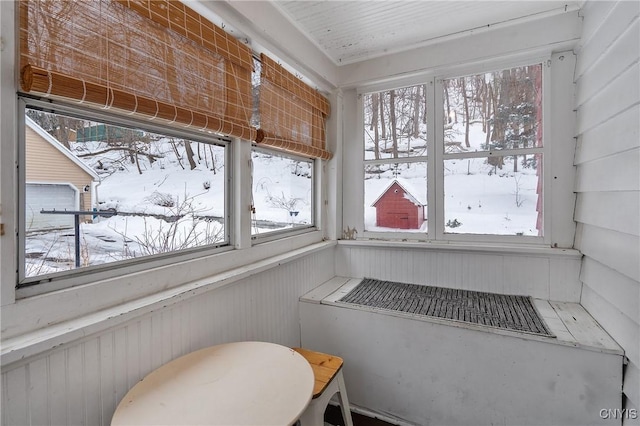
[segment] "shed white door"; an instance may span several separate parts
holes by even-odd
[[[69,184],[27,183],[25,195],[26,207],[26,220],[25,225],[27,232],[51,229],[70,228],[74,226],[74,216],[63,214],[45,214],[39,213],[43,210],[54,210],[58,211],[65,210],[73,211],[78,209],[78,193],[76,188]]]

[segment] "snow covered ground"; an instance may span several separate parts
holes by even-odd
[[[71,143],[72,150],[79,155],[102,152],[98,155],[81,157],[85,162],[100,174],[101,181],[97,188],[98,210],[102,212],[119,212],[114,216],[94,216],[91,223],[82,223],[80,227],[80,267],[89,266],[148,255],[186,249],[209,244],[221,244],[228,240],[225,224],[225,184],[224,147],[191,141],[196,167],[192,170],[186,158],[185,144],[183,140],[152,136],[143,144],[138,144],[139,152],[151,155],[138,155],[138,164],[132,163],[123,150],[110,150],[105,142]],[[294,161],[279,156],[253,152],[253,194],[255,210],[252,234],[261,234],[280,229],[311,224],[312,181],[310,163]],[[70,229],[34,233],[27,236],[25,246],[25,276],[35,276],[75,268],[75,254],[74,231]]]
[[[444,215],[445,233],[458,233],[500,235],[538,235],[537,223],[538,181],[537,169],[532,166],[534,155],[527,155],[528,167],[522,165],[524,157],[520,156],[515,160],[510,156],[502,158],[503,164],[496,166],[488,163],[487,157],[444,160]],[[376,212],[372,204],[397,177],[403,180],[403,186],[411,192],[413,196],[427,204],[427,170],[426,162],[403,163],[400,157],[397,165],[366,166],[375,172],[365,172],[365,230],[380,232],[395,232],[399,230],[376,226]],[[453,123],[447,142],[457,142],[447,146],[448,151],[457,153],[481,151],[486,139],[481,123],[473,123],[470,127],[470,148],[464,145],[464,123]],[[401,138],[398,143],[401,156],[410,157],[426,155],[426,150],[420,148],[407,153],[409,147],[421,147],[425,145],[425,138],[412,139]],[[373,159],[373,142],[365,138],[366,159]],[[401,230],[405,232],[427,232],[429,218],[420,229]],[[421,136],[426,138],[426,129],[422,128]],[[517,171],[514,171],[514,161],[518,162]],[[542,157],[536,157],[535,161],[540,162]]]

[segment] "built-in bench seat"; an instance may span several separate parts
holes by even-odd
[[[600,415],[602,409],[620,409],[624,352],[580,304],[533,299],[535,306],[554,337],[545,336],[432,317],[345,303],[340,300],[361,282],[361,278],[335,277],[300,298],[302,345],[312,349],[336,354],[345,360],[345,377],[351,402],[355,407],[403,422],[425,424],[564,424],[589,424],[608,423]]]

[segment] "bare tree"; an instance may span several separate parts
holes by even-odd
[[[383,91],[380,95],[380,100],[379,104],[380,108],[380,116],[379,114],[380,121],[381,137],[384,141],[385,140],[387,139],[386,130],[385,117],[384,108],[385,98],[384,93]]]
[[[379,105],[380,101],[378,92],[371,95],[372,105],[371,104],[372,111],[371,128],[373,128],[374,134],[374,151],[375,159],[380,159],[379,148],[379,140],[378,115]]]
[[[193,170],[197,167],[197,165],[194,159],[194,153],[191,146],[190,141],[189,141],[185,139],[183,141],[185,147],[186,155],[188,161],[190,166],[190,169]]]
[[[461,86],[463,101],[464,108],[465,126],[465,145],[468,149],[470,147],[469,134],[470,122],[471,118],[469,115],[469,105],[467,93],[466,82],[466,78],[461,78]]]
[[[393,158],[398,158],[398,147],[396,119],[395,102],[396,94],[395,90],[390,90],[390,101],[389,106],[390,110],[389,118],[391,126],[392,146]]]
[[[414,102],[413,121],[413,135],[414,139],[419,137],[419,130],[420,116],[421,92],[420,90],[421,86],[415,86]]]

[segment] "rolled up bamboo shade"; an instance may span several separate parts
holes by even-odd
[[[325,131],[326,119],[330,112],[330,105],[327,99],[316,90],[303,82],[266,55],[261,54],[261,74],[259,104],[260,126],[255,142],[267,145],[286,151],[314,158],[330,159],[332,155],[326,148]]]
[[[250,124],[252,109],[251,87],[252,55],[249,48],[177,0],[20,0],[20,45],[21,87],[23,91],[78,102],[94,108],[112,109],[116,111],[238,137],[249,140],[255,140],[256,131]]]

